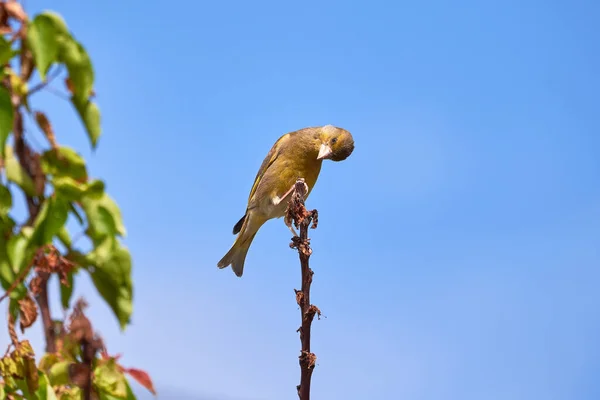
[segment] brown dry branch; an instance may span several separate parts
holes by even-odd
[[[103,351],[104,347],[102,340],[94,333],[91,323],[85,315],[83,311],[88,305],[83,299],[79,299],[74,307],[74,310],[70,318],[70,324],[68,328],[70,337],[81,346],[81,353],[82,361],[71,365],[70,374],[71,381],[83,389],[83,400],[91,400],[93,392],[92,386],[93,378],[93,363],[97,353]]]
[[[11,342],[13,346],[17,347],[19,342],[15,327],[16,321],[16,319],[12,313],[9,313],[8,322],[8,327],[9,337],[11,338]]]
[[[313,229],[317,228],[318,218],[317,210],[308,211],[305,207],[306,187],[303,179],[298,179],[295,184],[295,188],[288,205],[285,218],[286,225],[293,221],[296,228],[300,229],[300,236],[293,237],[290,247],[298,250],[301,267],[302,285],[300,290],[295,289],[296,299],[301,311],[301,325],[299,329],[301,344],[301,353],[299,357],[299,362],[301,370],[301,376],[300,383],[297,387],[298,396],[300,400],[310,400],[310,392],[311,378],[316,362],[316,355],[311,352],[310,344],[311,338],[311,324],[316,314],[318,318],[322,314],[317,306],[310,304],[310,288],[314,272],[309,268],[309,259],[312,252],[308,235],[309,226]]]
[[[27,144],[24,137],[24,130],[22,113],[20,111],[20,97],[16,96],[12,96],[14,111],[14,120],[13,124],[14,144],[15,152],[21,166],[25,172],[35,183],[37,193],[41,193],[45,183],[45,178],[41,168],[39,154],[35,153]],[[37,289],[33,291],[40,310],[46,342],[46,351],[52,353],[56,351],[55,335],[49,306],[48,295],[48,280],[50,276],[49,272],[41,271],[37,271],[37,276],[32,280],[31,285]],[[39,213],[41,206],[40,199],[36,196],[27,195],[26,199],[29,215],[26,225],[32,226]],[[29,79],[30,72],[22,63],[22,76],[25,80]],[[22,55],[22,62],[27,60],[27,56],[24,52]],[[37,260],[33,260],[35,265]]]
[[[48,281],[52,273],[56,273],[59,277],[61,284],[68,285],[67,277],[69,272],[74,268],[74,264],[62,256],[58,250],[52,245],[48,245],[37,250],[33,263],[35,267],[36,276],[32,278],[29,286],[38,303],[40,310],[46,342],[46,352],[53,353],[57,351],[56,342],[56,333],[53,321],[51,315],[48,300]]]

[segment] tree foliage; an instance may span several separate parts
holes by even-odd
[[[35,94],[48,89],[58,82],[62,87],[51,89],[63,91],[78,117],[92,148],[96,148],[102,132],[100,112],[94,98],[94,68],[86,49],[75,37],[59,14],[47,10],[30,18],[18,1],[0,1],[0,282],[5,292],[0,299],[9,309],[7,325],[12,342],[0,362],[0,399],[62,399],[97,398],[104,400],[135,398],[126,376],[132,377],[154,392],[151,380],[144,371],[122,367],[116,357],[110,356],[85,315],[85,300],[72,300],[73,288],[80,274],[89,274],[98,292],[112,310],[121,329],[126,329],[132,313],[133,284],[131,278],[132,258],[121,239],[126,233],[119,207],[106,191],[104,181],[90,177],[84,158],[73,148],[58,143],[49,114],[35,108]],[[46,341],[46,353],[37,359],[28,341],[18,336],[17,323],[22,334],[40,318]],[[79,246],[67,226],[67,220],[76,220],[81,232],[78,238],[87,237],[91,246]],[[29,134],[36,129],[48,140],[43,150],[35,150],[30,144]],[[59,302],[69,315],[67,320],[55,319],[50,315],[50,300]],[[49,299],[48,282],[52,275],[58,276],[60,284],[60,299]],[[15,204],[25,198],[27,215],[20,219],[15,212]]]

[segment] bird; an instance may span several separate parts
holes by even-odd
[[[247,253],[254,238],[259,230],[268,220],[283,217],[286,211],[288,201],[297,180],[303,178],[307,189],[305,200],[311,192],[319,176],[323,160],[330,160],[336,162],[342,161],[349,157],[354,150],[354,139],[350,132],[342,128],[331,125],[308,127],[284,134],[274,144],[264,159],[257,173],[248,198],[245,214],[233,227],[233,234],[237,236],[231,248],[216,265],[221,269],[231,266],[233,271],[237,277],[242,277]],[[293,234],[297,236],[293,228],[289,226]]]

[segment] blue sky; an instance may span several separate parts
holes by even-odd
[[[583,400],[600,398],[600,317],[598,313],[600,268],[600,119],[597,113],[600,63],[598,21],[600,6],[593,1],[545,1],[301,2],[180,2],[169,7],[165,2],[26,2],[29,12],[49,7],[60,12],[91,54],[96,67],[98,100],[103,114],[103,136],[94,155],[69,105],[50,95],[39,95],[36,105],[49,108],[59,140],[90,157],[91,174],[106,180],[108,190],[121,206],[128,231],[126,242],[134,257],[135,296],[133,322],[124,335],[84,275],[76,283],[76,292],[90,300],[89,312],[112,353],[124,352],[123,363],[149,370],[165,398],[206,398],[240,400],[296,399],[299,312],[292,292],[300,283],[297,254],[288,248],[290,234],[280,219],[267,223],[250,248],[242,280],[215,265],[234,241],[230,230],[242,214],[255,173],[271,145],[281,134],[308,126],[333,124],[352,131],[357,145],[352,157],[341,163],[326,162],[308,205],[320,211],[320,228],[312,232],[314,281],[312,299],[328,317],[313,324],[313,348],[319,359],[313,378],[313,395],[317,399],[504,400]],[[39,345],[39,327],[29,335]]]

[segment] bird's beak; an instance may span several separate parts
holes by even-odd
[[[319,154],[318,152],[317,160],[321,160],[326,158],[330,156],[332,152],[332,151],[331,147],[325,144],[322,144],[320,147]]]

